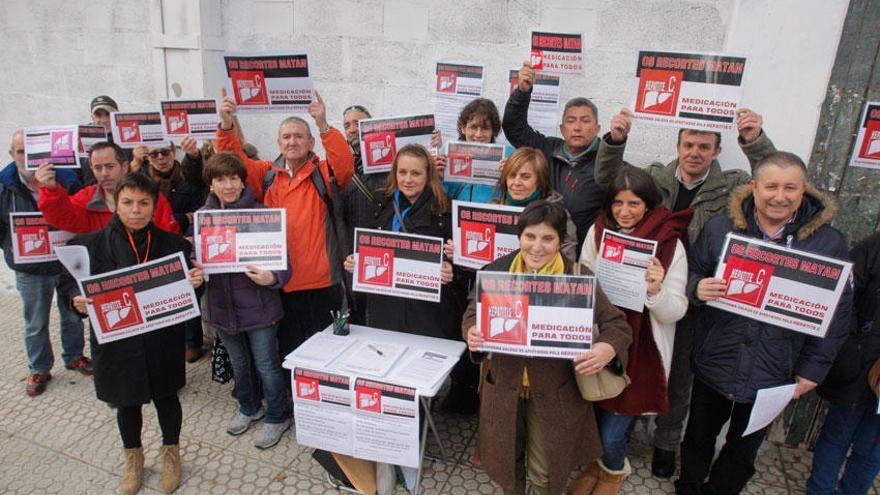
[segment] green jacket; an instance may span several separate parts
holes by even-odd
[[[738,186],[748,183],[751,177],[749,173],[741,170],[722,171],[719,161],[714,160],[710,166],[709,173],[703,185],[689,206],[695,211],[688,229],[689,242],[693,245],[705,223],[713,216],[727,212],[730,192]],[[602,187],[607,188],[619,170],[626,166],[632,166],[623,160],[626,143],[610,144],[610,132],[601,139],[596,158],[594,174],[596,183]],[[656,161],[644,169],[651,175],[661,192],[664,206],[671,210],[674,206],[679,188],[675,173],[678,166],[678,158],[665,165]],[[750,144],[744,144],[740,138],[738,143],[748,159],[752,168],[764,157],[776,151],[772,142],[762,130],[758,138]]]

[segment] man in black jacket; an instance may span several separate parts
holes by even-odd
[[[529,61],[524,63],[519,72],[519,85],[510,96],[504,110],[502,125],[507,140],[515,147],[529,146],[542,150],[550,164],[551,186],[563,195],[565,207],[570,213],[577,228],[578,252],[604,198],[604,190],[597,185],[594,178],[594,164],[599,144],[598,134],[601,128],[598,122],[597,108],[590,100],[580,97],[569,100],[565,105],[560,128],[563,139],[545,136],[533,129],[527,122],[528,112],[535,73]]]

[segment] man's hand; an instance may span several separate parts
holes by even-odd
[[[440,153],[434,155],[434,162],[439,178],[443,180],[448,158],[446,154]]]
[[[808,393],[817,387],[817,383],[810,380],[797,375],[795,375],[796,384],[796,388],[794,393],[793,400],[796,399],[805,394]]]
[[[344,269],[349,273],[353,273],[355,266],[355,258],[353,254],[349,254],[344,261]]]
[[[192,158],[199,158],[200,154],[196,139],[190,136],[186,136],[181,143],[181,147],[188,157]]]
[[[320,133],[323,134],[327,132],[330,127],[326,118],[326,107],[322,98],[316,89],[314,92],[314,98],[308,106],[308,112],[314,119]]]
[[[453,277],[453,267],[451,263],[447,261],[443,261],[441,265],[441,284],[447,284],[452,281]]]
[[[57,186],[56,179],[56,174],[54,169],[54,165],[48,162],[45,162],[39,166],[34,176],[37,181],[43,186],[49,189],[53,189]]]
[[[736,120],[737,128],[739,135],[746,145],[752,143],[760,136],[762,128],[763,120],[762,116],[747,108],[742,108],[737,111]]]
[[[530,92],[533,86],[535,72],[530,61],[524,61],[522,66],[519,71],[518,78],[518,86],[521,92]]]
[[[231,97],[225,96],[225,90],[224,95],[221,101],[220,108],[220,126],[221,130],[232,130],[234,127],[234,117],[237,108],[235,102]]]
[[[431,141],[431,147],[437,149],[441,148],[442,144],[442,135],[440,129],[435,128],[432,132]]]
[[[193,261],[194,267],[188,270],[188,277],[193,288],[198,288],[203,284],[204,280],[204,271],[202,265]]]
[[[632,122],[631,117],[632,113],[628,108],[623,107],[618,114],[614,115],[611,120],[611,140],[617,143],[623,142],[627,137],[630,131]]]
[[[141,168],[146,160],[148,155],[150,151],[149,147],[145,145],[139,145],[132,150],[132,154],[133,158],[131,162],[131,172],[138,172]]]
[[[92,304],[92,298],[87,298],[81,295],[78,295],[73,298],[72,303],[73,307],[81,314],[87,314],[87,305]]]
[[[482,335],[476,326],[471,326],[468,331],[467,336],[467,342],[468,348],[470,352],[478,352],[478,349],[484,342]]]
[[[725,295],[727,288],[727,283],[725,280],[716,278],[703,278],[698,284],[696,292],[697,298],[702,301],[713,301],[718,299]]]

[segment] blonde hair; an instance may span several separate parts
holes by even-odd
[[[434,160],[430,153],[422,146],[417,144],[408,144],[398,150],[393,162],[392,169],[388,176],[385,189],[385,193],[390,196],[398,187],[396,175],[398,168],[398,163],[401,156],[409,156],[420,159],[424,162],[428,179],[426,186],[430,188],[434,196],[434,202],[433,211],[438,214],[447,212],[449,208],[449,200],[444,190],[438,173],[434,164]]]
[[[541,192],[540,200],[548,197],[551,193],[549,166],[548,162],[543,152],[537,148],[527,147],[521,147],[511,154],[505,162],[498,184],[498,188],[500,191],[500,199],[502,203],[507,195],[507,182],[508,178],[515,175],[521,168],[527,164],[533,164],[537,178],[537,187]]]

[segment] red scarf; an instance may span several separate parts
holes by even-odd
[[[648,309],[640,313],[623,308],[619,308],[626,314],[628,324],[632,329],[632,343],[629,349],[629,358],[626,371],[632,382],[619,396],[598,403],[604,410],[627,416],[636,416],[646,413],[657,413],[665,416],[668,412],[668,398],[666,377],[661,356],[654,339]],[[674,256],[677,241],[686,242],[688,225],[693,215],[693,209],[686,209],[674,213],[661,206],[647,213],[645,217],[628,235],[658,242],[656,256],[667,273]],[[607,226],[604,213],[600,213],[595,224],[595,243],[598,249],[603,232]]]

